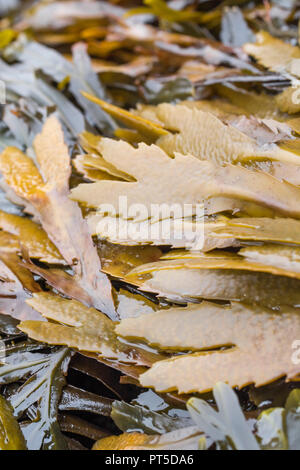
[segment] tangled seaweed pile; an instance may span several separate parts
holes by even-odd
[[[0,132],[0,449],[102,449],[300,449],[300,50],[298,42],[299,6],[296,1],[238,2],[194,1],[50,1],[20,2],[16,0],[0,2],[0,74],[2,97]],[[171,212],[151,213],[152,206],[173,208]],[[173,211],[188,204],[189,214]],[[125,197],[126,208],[118,203]]]

